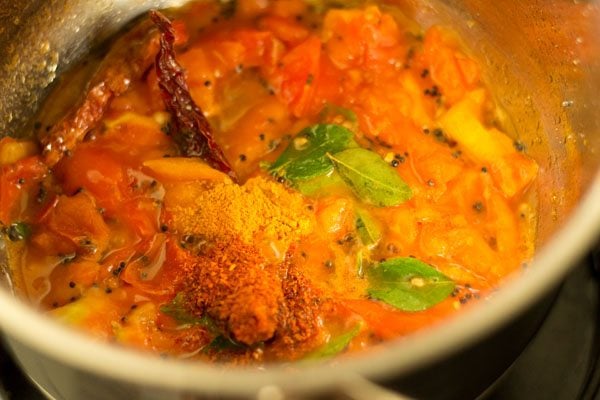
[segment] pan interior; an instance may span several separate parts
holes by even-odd
[[[569,3],[557,0],[516,2],[500,0],[494,2],[417,0],[389,0],[385,2],[396,6],[425,27],[435,24],[447,25],[458,31],[468,49],[480,60],[499,106],[504,112],[501,116],[511,136],[526,144],[528,153],[540,164],[539,197],[538,246],[548,253],[547,243],[552,242],[555,254],[572,254],[572,242],[556,243],[555,236],[566,229],[574,233],[571,218],[574,214],[585,215],[592,201],[581,207],[580,200],[591,193],[598,196],[600,156],[600,118],[597,114],[600,104],[596,94],[600,92],[600,13],[598,2]],[[0,18],[0,48],[5,56],[0,62],[0,131],[2,135],[20,136],[31,132],[31,119],[58,76],[125,24],[147,9],[180,5],[184,1],[118,1],[100,0],[93,2],[28,0],[16,4],[2,0],[0,6],[5,12]],[[580,219],[584,225],[578,234],[581,244],[591,243],[600,221]],[[549,268],[558,271],[553,276],[557,279],[566,273],[568,265],[536,263],[535,268]],[[10,289],[10,282],[4,269],[0,283]],[[590,212],[593,220],[599,213]]]

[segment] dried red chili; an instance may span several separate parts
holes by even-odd
[[[172,122],[174,129],[173,136],[184,155],[190,157],[198,157],[208,162],[213,167],[227,174],[236,181],[236,176],[225,156],[213,137],[211,126],[200,108],[191,97],[185,78],[185,74],[175,57],[174,44],[175,36],[171,21],[158,11],[150,11],[151,19],[160,30],[160,46],[156,58],[156,71],[163,100],[167,109],[173,118]]]
[[[98,125],[104,115],[112,100],[128,90],[131,82],[138,80],[151,65],[157,46],[156,31],[152,29],[149,21],[144,21],[116,42],[97,70],[84,94],[77,104],[40,139],[43,150],[43,156],[45,164],[52,167],[72,151],[88,132]]]

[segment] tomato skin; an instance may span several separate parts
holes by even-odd
[[[46,176],[48,172],[47,167],[42,162],[39,156],[32,156],[21,160],[14,164],[5,165],[0,168],[0,223],[7,225],[11,223],[16,219],[21,219],[28,208],[23,206],[29,203],[29,196],[37,187],[42,178]]]
[[[70,303],[72,298],[79,297],[98,280],[100,266],[96,262],[88,260],[80,260],[67,263],[62,263],[54,267],[50,275],[51,285],[53,289],[43,298],[42,303],[45,307],[50,308]]]
[[[308,7],[308,2],[301,0],[280,0],[271,2],[269,11],[273,15],[281,17],[293,17],[304,14]],[[256,2],[258,0],[250,0]]]
[[[48,255],[58,256],[62,255],[73,254],[77,251],[77,246],[68,238],[60,234],[58,234],[45,226],[39,226],[35,231],[30,239],[30,244],[35,251]]]
[[[359,68],[372,69],[378,69],[380,65],[390,65],[390,60],[399,62],[403,61],[404,49],[400,44],[400,31],[395,21],[390,15],[384,14],[376,7],[372,6],[362,10],[332,10],[327,13],[324,23],[323,35],[328,55],[336,66],[341,69]]]
[[[106,248],[109,240],[110,231],[99,211],[93,198],[88,194],[84,192],[80,192],[74,196],[60,196],[54,208],[49,214],[44,222],[47,227],[56,234],[69,240],[78,247],[78,252],[87,257],[99,258]]]
[[[269,71],[273,69],[283,54],[284,46],[276,37],[272,32],[252,29],[239,29],[232,33],[234,42],[242,44],[243,52],[238,64],[233,65],[233,70],[239,69],[240,64],[244,67],[258,67],[265,71]]]
[[[71,157],[64,158],[55,169],[55,173],[61,182],[65,193],[72,194],[82,189],[87,191],[93,195],[99,207],[111,212],[118,209],[123,199],[122,191],[119,187],[126,179],[124,168],[120,160],[109,150],[84,143],[79,146]]]
[[[306,28],[293,20],[286,18],[274,16],[269,16],[262,18],[259,22],[259,27],[263,30],[272,32],[279,39],[288,45],[297,45],[308,37],[310,33]]]
[[[120,219],[128,226],[132,228],[139,238],[148,238],[157,233],[159,229],[159,220],[161,212],[160,206],[157,205],[155,200],[142,198],[138,199],[129,200],[122,204],[122,207],[117,214]]]
[[[439,86],[448,104],[453,104],[459,101],[467,92],[476,88],[480,81],[481,76],[480,71],[476,63],[461,52],[453,39],[436,26],[427,31],[424,41],[423,48],[423,56],[434,83]]]
[[[321,57],[319,65],[319,77],[316,79],[314,84],[316,89],[311,107],[312,107],[311,112],[319,113],[326,104],[344,104],[343,93],[342,87],[344,82],[339,70],[335,66],[332,62],[329,57]]]
[[[259,67],[263,68],[274,65],[279,54],[277,40],[272,32],[263,31],[249,28],[238,28],[225,35],[216,35],[203,39],[200,45],[185,52],[178,56],[178,60],[187,73],[187,81],[190,86],[203,85],[208,80],[213,80],[222,78],[233,72],[239,72],[240,67],[244,68]]]
[[[320,76],[321,40],[315,36],[311,36],[291,50],[281,58],[281,63],[272,78],[273,85],[280,100],[281,100],[289,106],[295,116],[300,117],[314,112],[316,84]]]
[[[185,21],[181,20],[172,20],[172,26],[174,33],[175,38],[174,45],[182,45],[186,43],[189,39],[189,33],[188,33]]]
[[[136,254],[142,255],[131,260],[121,275],[121,279],[134,287],[141,292],[162,298],[173,297],[176,293],[177,287],[181,279],[181,274],[184,273],[178,263],[181,259],[181,254],[183,251],[176,242],[175,238],[168,238],[163,234],[157,234],[152,238],[141,242],[136,248]]]
[[[113,150],[117,157],[126,159],[125,163],[137,168],[140,162],[160,156],[162,157],[165,152],[159,149],[167,149],[174,147],[172,141],[165,133],[161,131],[157,123],[152,125],[133,123],[125,123],[115,128],[106,138],[106,142],[111,142],[110,150]],[[131,147],[131,143],[135,143],[135,146]]]

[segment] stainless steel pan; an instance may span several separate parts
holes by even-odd
[[[520,275],[511,277],[497,295],[439,327],[332,364],[274,366],[263,370],[231,369],[198,363],[160,359],[98,342],[52,322],[12,296],[9,287],[0,291],[0,326],[7,342],[26,372],[50,395],[58,399],[148,398],[185,399],[206,396],[232,397],[254,397],[262,399],[294,398],[344,392],[350,398],[371,398],[387,392],[370,381],[393,386],[417,396],[445,398],[471,398],[481,387],[459,373],[470,369],[489,381],[522,349],[543,316],[546,298],[568,273],[579,257],[597,241],[600,223],[600,1],[535,0],[482,2],[474,0],[389,0],[425,26],[437,23],[452,25],[463,36],[466,47],[482,61],[499,104],[506,110],[511,134],[523,142],[541,167],[538,250],[534,262]],[[29,120],[57,75],[134,16],[150,8],[176,4],[183,1],[100,0],[0,1],[0,135],[26,134]]]

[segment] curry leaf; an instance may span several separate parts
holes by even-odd
[[[210,350],[220,351],[229,350],[238,350],[245,349],[249,347],[243,344],[223,335],[218,335],[212,340],[204,350],[206,352]]]
[[[172,317],[181,325],[199,325],[205,328],[213,337],[212,341],[206,346],[205,351],[212,350],[219,351],[241,349],[247,346],[235,340],[222,332],[212,318],[206,314],[200,317],[194,315],[185,308],[185,295],[179,292],[170,303],[163,305],[160,309],[161,312]]]
[[[178,293],[173,299],[170,303],[165,304],[160,307],[160,311],[165,314],[170,316],[178,322],[181,323],[191,323],[195,322],[198,318],[192,315],[185,307],[185,297],[183,293]]]
[[[7,228],[7,232],[8,238],[12,241],[18,241],[26,239],[31,235],[31,227],[27,224],[23,222],[17,222],[12,224]]]
[[[206,328],[210,332],[214,334],[220,333],[219,330],[214,322],[209,316],[205,315],[199,317],[192,314],[185,306],[185,295],[182,293],[178,293],[171,302],[160,307],[161,312],[172,317],[181,325],[200,325]]]
[[[370,257],[371,251],[366,247],[362,247],[357,251],[356,256],[356,271],[359,278],[364,278],[365,272],[366,267],[370,265],[371,261]]]
[[[323,109],[320,113],[319,117],[322,121],[332,117],[340,116],[347,121],[353,124],[357,124],[358,120],[356,113],[351,109],[339,106],[329,103]]]
[[[329,174],[318,176],[311,179],[298,181],[296,184],[297,189],[305,196],[317,196],[320,194],[330,194],[332,190],[339,188],[346,187],[345,183],[335,171]]]
[[[307,354],[304,358],[309,360],[313,360],[331,357],[345,350],[348,345],[354,337],[356,337],[359,332],[361,328],[361,324],[357,324],[356,326],[349,331],[342,334],[338,336],[332,337],[327,343],[320,347]]]
[[[428,309],[447,298],[455,288],[454,282],[431,266],[419,260],[410,258],[397,258],[386,261],[372,267],[367,273],[370,286],[368,293],[371,297],[382,301],[404,311],[414,312]]]
[[[377,244],[380,240],[382,235],[381,228],[377,221],[366,211],[359,208],[356,212],[356,219],[355,223],[358,234],[363,244],[367,246],[373,246]]]
[[[351,148],[335,154],[330,154],[326,155],[335,163],[338,172],[344,180],[353,190],[357,196],[359,198],[366,203],[382,207],[399,205],[412,197],[412,191],[393,168],[382,159],[378,154],[368,150],[360,148]]]
[[[353,144],[353,133],[348,129],[338,125],[328,124],[319,124],[310,127],[303,130],[294,138],[286,149],[270,168],[270,172],[279,176],[282,176],[294,183],[300,180],[305,180],[330,173],[334,168],[332,163],[326,156],[327,153],[335,153],[343,150]]]

